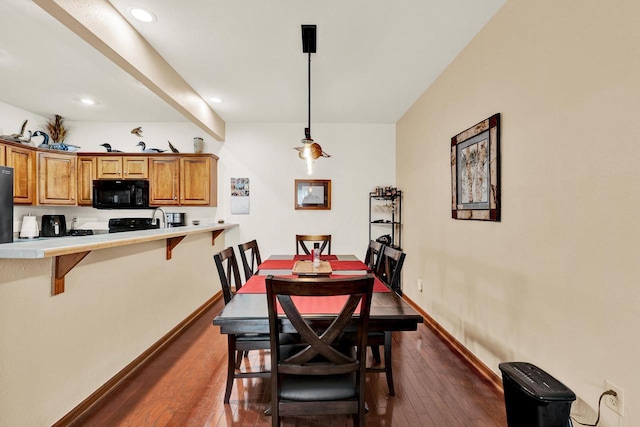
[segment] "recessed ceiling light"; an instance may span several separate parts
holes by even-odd
[[[89,105],[95,105],[96,103],[97,102],[93,100],[88,98],[81,98],[80,101],[82,104]]]
[[[222,103],[223,101],[222,99],[217,97],[210,98],[211,102],[216,103]]]
[[[129,11],[132,16],[136,19],[140,21],[145,23],[156,22],[156,16],[151,12],[145,9],[139,8],[131,8]]]

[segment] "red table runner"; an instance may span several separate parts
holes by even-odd
[[[337,296],[324,296],[320,297],[304,296],[294,296],[292,299],[299,311],[304,314],[337,314],[347,301],[348,296],[344,295]],[[242,294],[266,294],[266,276],[261,276],[253,275],[240,289],[237,293]],[[373,292],[390,292],[390,290],[375,276],[374,281]],[[331,275],[330,278],[353,277],[353,275]],[[277,276],[279,277],[292,278],[297,278],[297,276],[291,275]],[[279,314],[285,314],[279,304],[277,308]],[[359,305],[354,312],[359,314]]]
[[[240,289],[237,293],[258,294],[266,294],[266,276],[253,275]],[[375,276],[374,281],[373,292],[390,292],[390,289]],[[354,277],[353,275],[330,275],[329,278],[337,278]],[[293,278],[297,278],[297,276],[291,275],[283,275],[277,277]]]

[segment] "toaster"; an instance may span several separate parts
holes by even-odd
[[[42,215],[42,226],[40,232],[42,237],[58,237],[66,235],[66,221],[64,215]]]

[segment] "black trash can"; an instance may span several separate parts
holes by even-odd
[[[523,362],[507,362],[499,364],[499,368],[502,373],[508,427],[570,427],[569,415],[572,402],[576,399],[576,395],[562,383],[541,369],[529,363]]]

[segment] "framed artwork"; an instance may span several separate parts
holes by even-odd
[[[452,218],[457,219],[500,221],[500,174],[499,151],[499,133],[500,113],[496,114],[451,138],[452,207]]]
[[[295,180],[295,210],[331,210],[331,180]]]

